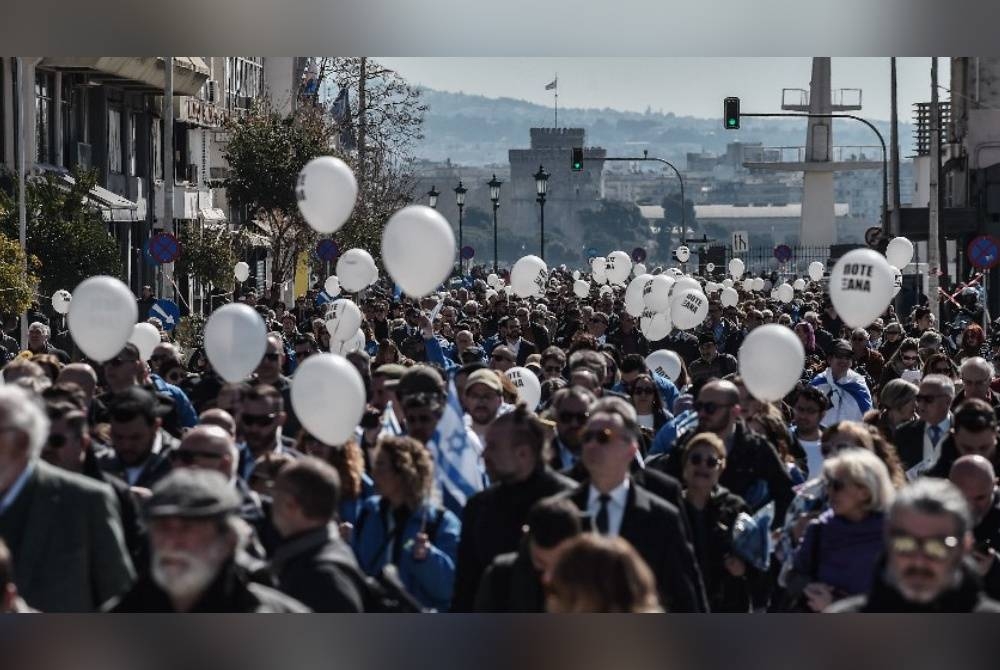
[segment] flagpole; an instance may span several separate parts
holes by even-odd
[[[556,85],[555,90],[555,95],[554,124],[554,128],[558,128],[558,76],[556,73],[555,80]]]

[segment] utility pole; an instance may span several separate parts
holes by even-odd
[[[938,239],[939,235],[939,169],[940,137],[938,101],[938,58],[933,57],[931,63],[931,98],[929,126],[930,157],[929,176],[929,204],[928,261],[928,293],[929,306],[936,322],[939,323],[939,280],[938,276],[940,260]]]
[[[890,140],[892,181],[893,186],[892,197],[891,223],[890,232],[892,236],[900,236],[900,171],[898,130],[897,63],[896,57],[891,57],[891,136]]]
[[[26,100],[34,100],[25,92],[27,87],[24,81],[22,57],[16,57],[16,74],[17,80],[14,88],[16,100],[16,112],[15,117],[17,126],[15,136],[17,143],[17,157],[18,189],[19,199],[18,204],[19,240],[21,247],[25,252],[25,261],[23,269],[24,277],[27,277],[26,213],[25,171],[26,167],[25,144],[28,133],[24,130],[24,105]],[[27,309],[21,314],[20,341],[23,347],[27,349],[27,338],[28,322]]]
[[[162,223],[163,232],[174,234],[174,200],[175,168],[173,94],[173,57],[165,57],[165,86],[162,110],[164,127],[164,145],[163,152],[165,161],[164,168],[164,219]],[[173,263],[166,263],[161,266],[158,296],[162,298],[173,295]]]

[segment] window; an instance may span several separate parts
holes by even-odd
[[[226,59],[226,98],[225,107],[231,111],[248,109],[256,98],[260,96],[263,88],[263,57],[231,57]]]
[[[108,164],[110,173],[121,174],[123,170],[122,161],[121,120],[121,111],[113,108],[109,108],[108,127]]]
[[[55,162],[53,137],[54,125],[53,81],[54,77],[52,73],[44,71],[36,71],[35,84],[36,124],[35,122],[36,161],[40,163],[51,164]]]

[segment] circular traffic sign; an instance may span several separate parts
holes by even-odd
[[[791,259],[793,254],[792,249],[788,245],[782,244],[775,247],[773,254],[775,259],[777,259],[780,263],[784,263]]]
[[[883,237],[883,229],[877,226],[868,228],[865,233],[865,241],[868,246],[875,249],[879,244]]]
[[[318,259],[327,262],[331,262],[337,259],[339,255],[339,249],[335,241],[331,239],[324,239],[317,242],[316,255]]]
[[[967,250],[967,255],[971,264],[978,269],[986,270],[991,269],[997,265],[1000,260],[1000,242],[995,237],[988,235],[982,235],[973,239],[969,244]]]
[[[472,246],[466,245],[461,250],[461,255],[464,260],[469,260],[473,259],[475,255],[475,251]]]
[[[636,247],[632,252],[632,258],[634,262],[639,263],[644,262],[647,257],[646,250],[640,247]]]
[[[177,238],[172,233],[162,232],[151,237],[149,244],[149,250],[150,256],[160,264],[171,263],[177,260],[180,255],[180,244]]]

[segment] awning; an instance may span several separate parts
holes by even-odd
[[[39,63],[39,67],[59,69],[63,71],[89,73],[93,82],[153,93],[162,93],[165,85],[165,66],[163,57],[46,57]],[[196,96],[210,74],[210,69],[202,57],[173,57],[173,76],[174,96]]]
[[[95,185],[88,193],[87,202],[99,210],[105,222],[129,222],[136,221],[138,217],[138,204],[100,186]],[[67,190],[76,184],[75,179],[71,174],[53,171],[52,173],[62,182],[66,185]]]
[[[199,211],[199,218],[206,222],[215,222],[226,221],[227,217],[223,209],[217,208],[204,208]]]

